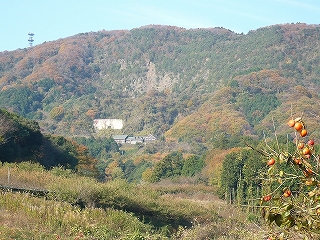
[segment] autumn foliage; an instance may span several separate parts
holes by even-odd
[[[294,229],[299,233],[304,233],[310,236],[316,236],[320,231],[320,188],[319,165],[319,156],[316,151],[316,144],[314,140],[308,137],[306,124],[302,116],[297,118],[288,120],[288,127],[292,129],[294,137],[294,144],[293,148],[289,143],[283,146],[279,145],[270,147],[266,141],[264,150],[259,150],[265,159],[266,165],[266,171],[261,171],[260,177],[262,184],[263,195],[261,199],[262,214],[264,219],[272,226],[277,226],[285,230]]]

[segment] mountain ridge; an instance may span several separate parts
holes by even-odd
[[[215,122],[211,119],[220,119],[219,113],[206,114],[206,103],[216,112],[219,104],[224,111],[229,113],[219,126],[218,132],[241,135],[244,131],[249,135],[257,135],[262,127],[271,127],[263,121],[280,108],[285,108],[286,116],[280,116],[281,120],[285,117],[290,117],[290,108],[284,95],[295,105],[299,104],[301,93],[315,104],[320,97],[315,93],[319,90],[320,70],[318,66],[320,46],[320,25],[296,24],[281,24],[265,27],[250,31],[246,34],[238,34],[223,28],[197,29],[186,29],[172,26],[150,25],[128,30],[119,30],[82,33],[66,38],[41,44],[31,48],[0,53],[0,96],[1,106],[30,118],[38,121],[42,129],[47,132],[68,135],[92,135],[92,118],[121,118],[126,122],[123,131],[127,134],[151,133],[158,136],[164,135],[170,139],[180,141],[208,142],[214,133]],[[255,104],[256,99],[260,101],[277,101],[272,108],[262,110],[263,106]],[[194,127],[184,126],[186,130],[181,130],[181,126],[192,123],[187,119],[193,119]],[[314,119],[315,113],[304,113],[304,116]],[[295,99],[291,93],[297,93],[299,97]],[[256,122],[249,116],[258,116]],[[203,123],[197,126],[196,121]],[[202,120],[196,117],[202,115]],[[301,114],[300,108],[296,113]]]

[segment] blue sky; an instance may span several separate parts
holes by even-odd
[[[81,33],[93,31],[106,30],[132,29],[151,24],[169,25],[187,28],[198,28],[223,27],[238,33],[246,33],[251,30],[276,24],[293,23],[300,22],[310,24],[320,24],[320,0],[314,0],[0,0],[0,34],[1,38],[0,45],[0,51],[8,51],[28,47],[28,32],[34,32],[34,45],[40,44],[46,41],[51,41]]]

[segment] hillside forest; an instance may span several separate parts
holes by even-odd
[[[102,184],[117,184],[130,189],[143,184],[156,187],[157,194],[175,194],[157,187],[168,182],[181,187],[186,184],[200,189],[207,188],[226,203],[236,206],[245,206],[248,221],[264,225],[258,220],[260,199],[273,188],[279,173],[282,182],[276,189],[285,187],[295,192],[297,200],[300,192],[312,190],[297,187],[293,181],[286,181],[284,177],[297,172],[290,167],[296,167],[305,173],[311,158],[317,159],[317,144],[308,147],[313,153],[308,157],[297,149],[297,143],[310,141],[320,143],[320,94],[320,25],[309,25],[301,23],[293,23],[269,26],[250,31],[246,34],[238,34],[224,28],[186,29],[180,27],[153,25],[127,30],[88,32],[22,49],[0,52],[0,159],[3,167],[18,168],[27,162],[41,172],[46,171],[50,174],[92,179],[94,192],[86,192],[84,197],[70,200],[67,196],[71,190],[63,198],[63,193],[56,199],[85,208],[89,206],[107,208],[111,205],[117,209],[150,216],[150,211],[160,211],[165,223],[174,228],[163,234],[167,236],[178,231],[177,225],[191,222],[191,212],[186,219],[173,212],[174,225],[164,210],[150,210],[149,206],[138,207],[136,202],[131,206],[105,198]],[[302,234],[318,234],[319,228],[309,224],[310,220],[291,215],[289,220],[282,201],[275,214],[270,206],[266,219],[278,227],[287,229],[296,226]],[[113,135],[146,136],[151,134],[158,139],[152,143],[118,144],[113,140]],[[123,119],[124,129],[93,130],[93,119]],[[288,164],[276,168],[266,163],[271,156]],[[291,119],[302,124],[301,130],[294,131],[286,124]],[[314,177],[311,187],[316,185],[318,174],[314,168],[306,178]],[[269,169],[277,169],[269,183],[263,173],[275,171]],[[50,189],[59,192],[56,187],[44,184],[41,188]],[[302,128],[309,130],[307,134],[299,137]],[[151,227],[140,225],[139,231]],[[303,165],[293,162],[297,157]],[[93,198],[94,193],[103,198]],[[317,216],[312,221],[320,221]],[[315,191],[312,197],[319,195]],[[274,236],[279,235],[274,229]]]

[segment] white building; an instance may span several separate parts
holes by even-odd
[[[121,119],[94,119],[93,126],[95,130],[99,130],[111,128],[112,129],[122,129],[123,127],[123,120]]]

